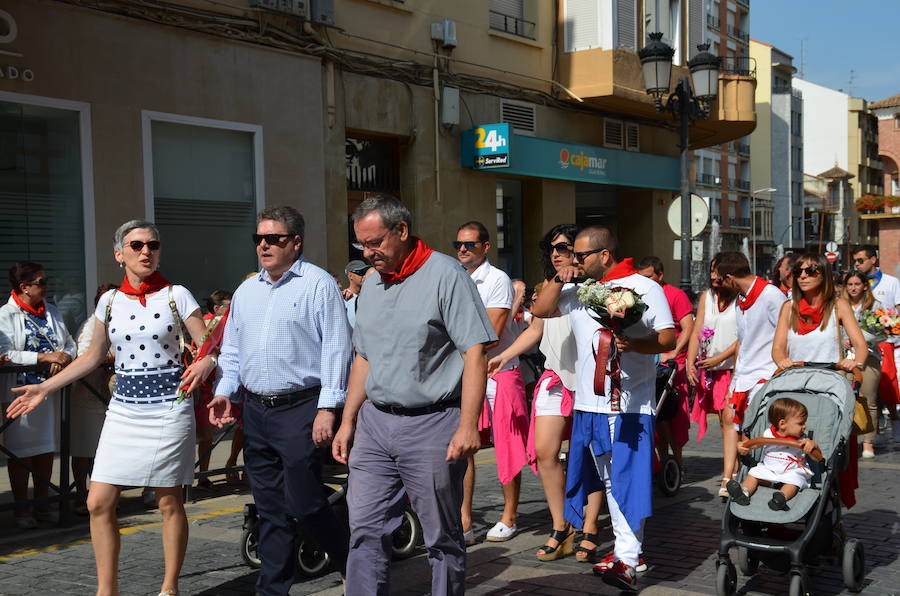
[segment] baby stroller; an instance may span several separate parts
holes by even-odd
[[[658,488],[667,497],[674,496],[680,489],[682,481],[682,474],[681,469],[674,457],[667,455],[660,457],[658,450],[654,448],[654,459],[653,466],[655,481]],[[656,382],[656,413],[662,412],[668,404],[677,406],[674,399],[668,399],[675,390],[673,381],[677,370],[677,363],[671,360],[657,365]]]
[[[392,535],[392,557],[396,560],[408,558],[414,554],[422,538],[422,530],[419,520],[409,504],[407,504],[401,524]],[[347,486],[347,468],[334,462],[334,465],[326,465],[322,476],[323,488],[328,494],[328,503],[334,510],[339,520],[346,524],[348,517],[346,500]],[[306,537],[299,526],[297,530],[301,537],[301,541],[298,553],[298,569],[301,575],[312,578],[321,576],[329,572],[331,568],[330,556],[319,548],[314,541]],[[255,504],[245,504],[241,543],[241,555],[244,563],[255,569],[261,566],[258,550],[259,528],[259,517]]]
[[[737,589],[736,569],[729,556],[729,549],[736,545],[738,566],[744,576],[752,575],[761,563],[771,568],[789,573],[789,596],[801,596],[812,592],[805,565],[815,562],[817,556],[828,555],[836,557],[842,570],[845,587],[854,592],[861,590],[865,572],[864,552],[862,543],[845,535],[842,528],[838,476],[846,467],[855,405],[854,391],[844,374],[829,364],[808,364],[778,373],[760,389],[747,409],[741,431],[748,437],[760,437],[769,425],[767,413],[770,403],[781,396],[801,401],[808,410],[807,433],[819,445],[821,462],[809,457],[813,475],[810,487],[800,491],[790,502],[788,511],[772,511],[767,504],[775,489],[759,486],[749,505],[740,506],[729,499],[723,514],[721,539],[717,562],[716,591],[719,596],[731,596]],[[779,439],[754,439],[751,443],[751,453],[742,457],[739,480],[743,481],[761,452],[754,447],[779,441]]]

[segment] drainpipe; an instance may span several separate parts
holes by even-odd
[[[440,89],[438,63],[438,56],[436,52],[434,56],[433,77],[433,101],[434,105],[433,109],[434,121],[434,146],[433,150],[434,156],[434,190],[435,204],[439,205],[441,201],[440,176],[440,153],[439,142],[440,120]]]

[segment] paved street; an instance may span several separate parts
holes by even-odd
[[[714,557],[719,539],[720,501],[713,496],[719,473],[717,429],[712,428],[702,443],[689,443],[687,485],[672,499],[658,495],[655,501],[656,513],[647,526],[645,552],[651,569],[642,576],[642,594],[714,594]],[[524,532],[508,543],[480,543],[470,550],[468,594],[531,594],[556,595],[617,593],[592,575],[589,565],[577,563],[571,556],[553,563],[540,563],[532,556],[549,528],[539,481],[528,473],[524,479],[519,525]],[[9,513],[0,518],[0,595],[67,595],[92,593],[95,575],[87,525],[82,517],[72,529],[47,528],[25,533],[13,530]],[[239,552],[243,504],[251,500],[246,491],[232,490],[219,481],[214,491],[195,491],[196,500],[189,505],[191,536],[186,563],[181,578],[182,594],[227,596],[251,593],[256,574],[242,563]],[[868,570],[864,595],[900,594],[900,522],[895,493],[900,465],[900,445],[882,445],[875,461],[861,461],[859,503],[845,518],[847,532],[865,543]],[[138,491],[131,491],[122,506],[123,530],[120,572],[122,595],[156,595],[163,568],[158,513],[142,511]],[[478,490],[476,494],[476,531],[481,537],[496,520],[502,503],[490,449],[478,454]],[[428,568],[422,551],[416,557],[394,564],[392,593],[405,596],[428,593]],[[739,585],[750,595],[787,593],[787,577],[764,569],[751,579],[739,577]],[[811,571],[814,595],[844,594],[840,569],[826,560]],[[340,578],[333,574],[313,580],[298,579],[290,594],[340,595]],[[607,523],[601,531],[605,547],[612,544],[612,533]],[[227,453],[227,446],[221,445],[218,454]]]

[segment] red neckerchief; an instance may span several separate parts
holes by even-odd
[[[139,301],[142,306],[146,307],[146,296],[147,294],[156,292],[170,285],[168,281],[158,272],[154,272],[140,284],[139,288],[135,289],[129,282],[127,275],[125,275],[119,290],[127,295],[137,296]]]
[[[791,290],[791,287],[787,286],[780,282],[778,287],[781,292],[786,296],[788,296]]]
[[[742,298],[739,294],[738,303],[742,312],[746,312],[750,308],[751,308],[764,289],[768,284],[761,278],[757,276],[754,281],[746,297]]]
[[[24,311],[29,314],[43,318],[45,318],[45,314],[46,308],[43,299],[41,302],[36,308],[29,305],[20,299],[13,289],[11,292],[11,296],[16,304]]]
[[[820,326],[824,315],[824,304],[819,307],[814,307],[807,302],[805,298],[801,298],[799,302],[799,308],[798,310],[799,318],[797,322],[797,333],[801,335],[807,334]]]
[[[638,273],[634,266],[632,258],[626,258],[618,263],[604,275],[600,281],[605,282],[623,278]]]
[[[779,433],[776,429],[774,425],[770,425],[770,431],[773,435],[774,438],[792,440],[797,441],[801,440],[797,437],[787,435],[783,435]]]
[[[414,236],[412,239],[414,246],[413,251],[406,257],[398,273],[380,273],[382,280],[386,283],[397,283],[401,282],[421,268],[434,251],[420,238]]]

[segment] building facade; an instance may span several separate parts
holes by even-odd
[[[72,304],[73,325],[88,312],[96,283],[119,280],[110,245],[114,228],[130,218],[149,218],[161,227],[163,238],[162,272],[201,298],[216,288],[232,289],[257,263],[249,240],[256,211],[268,204],[291,204],[308,220],[304,256],[336,272],[354,256],[348,215],[369,193],[384,192],[399,196],[413,211],[417,233],[438,249],[449,253],[459,223],[475,218],[486,223],[495,241],[491,258],[515,277],[538,282],[537,241],[553,224],[570,221],[607,224],[620,234],[625,255],[658,254],[677,272],[666,213],[679,188],[677,133],[669,115],[658,113],[643,88],[637,55],[657,9],[652,1],[550,3],[537,0],[470,0],[448,3],[389,0],[344,0],[286,3],[263,0],[174,0],[152,4],[122,0],[10,0],[0,10],[8,34],[0,36],[0,157],[7,165],[0,174],[5,229],[0,237],[0,267],[25,258],[42,262],[55,280],[53,295]],[[725,72],[710,118],[691,127],[692,146],[729,143],[755,127],[752,76]],[[682,65],[696,52],[698,2],[664,2],[670,10],[658,20],[668,24]],[[508,165],[494,169],[477,167],[471,158],[478,129],[507,122]]]
[[[862,219],[867,219],[878,226],[878,237],[880,264],[883,270],[895,274],[900,273],[900,179],[898,179],[898,166],[900,166],[900,95],[896,95],[873,103],[869,106],[878,122],[878,146],[879,158],[883,167],[883,192],[887,197],[881,213],[862,215]]]
[[[758,85],[756,91],[758,126],[750,136],[751,152],[753,156],[751,175],[751,198],[755,212],[753,232],[757,237],[757,259],[767,267],[774,261],[775,256],[783,252],[802,252],[805,248],[803,169],[803,111],[802,92],[793,88],[792,80],[796,70],[791,56],[764,42],[751,40],[750,53],[756,64]]]

